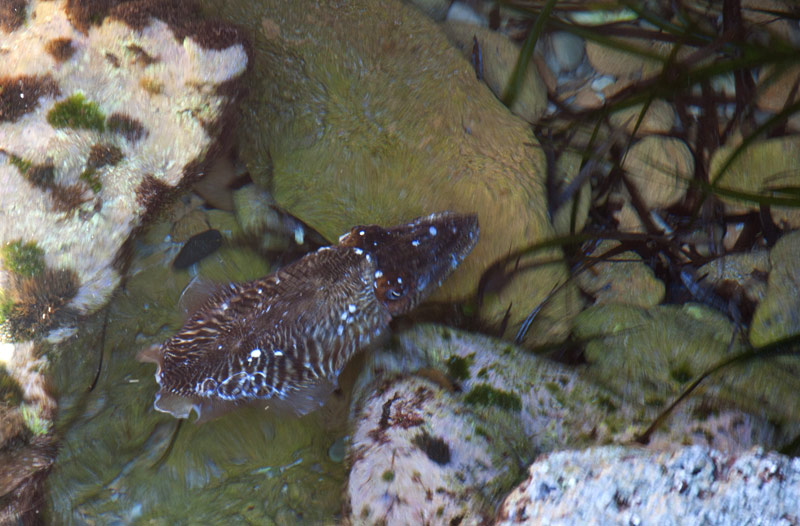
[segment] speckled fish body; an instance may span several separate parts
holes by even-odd
[[[473,249],[478,237],[477,216],[442,212],[396,227],[358,226],[339,238],[339,243],[316,251],[262,279],[227,286],[196,311],[177,334],[159,346],[140,352],[140,360],[157,363],[156,379],[160,387],[154,408],[185,419],[194,409],[203,421],[238,405],[260,401],[304,414],[319,407],[335,386],[339,372],[357,350],[369,344],[387,328],[392,317],[409,311],[433,291]]]

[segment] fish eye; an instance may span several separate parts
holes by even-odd
[[[399,300],[406,296],[410,288],[408,279],[404,279],[400,273],[395,273],[394,275],[381,273],[374,283],[375,293],[379,300],[385,303],[390,302],[394,302]]]

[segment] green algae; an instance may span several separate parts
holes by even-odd
[[[9,158],[10,163],[18,169],[21,174],[25,175],[32,166],[33,165],[32,161],[21,158],[15,155],[11,154]]]
[[[0,404],[5,404],[12,407],[16,407],[23,401],[23,393],[21,388],[17,381],[7,373],[8,372],[4,366],[0,365]]]
[[[51,422],[47,419],[42,417],[40,410],[34,406],[26,405],[22,405],[20,409],[26,428],[36,436],[43,436],[50,432]]]
[[[490,406],[496,406],[503,409],[517,411],[521,410],[522,406],[520,398],[515,394],[496,389],[487,384],[479,384],[471,389],[464,399],[467,404]]]
[[[15,305],[13,299],[6,297],[4,293],[0,290],[0,324],[7,320],[12,313]]]
[[[98,193],[101,191],[102,187],[100,180],[95,168],[88,167],[80,174],[79,178],[87,183],[94,193]]]
[[[390,470],[385,470],[387,471],[384,471],[381,477],[383,481],[387,482],[391,482],[393,481],[395,477],[395,473],[394,472]]]
[[[63,101],[56,103],[48,113],[47,120],[53,127],[58,128],[87,129],[103,132],[105,128],[105,117],[96,103],[87,101],[81,93],[76,93]]]
[[[473,356],[463,357],[452,355],[446,362],[448,372],[451,378],[459,380],[466,380],[470,378],[469,368],[473,362]]]
[[[20,239],[9,243],[0,250],[5,268],[10,271],[25,277],[32,277],[40,274],[45,270],[44,253],[35,242],[31,242],[23,243]]]
[[[544,186],[546,160],[528,124],[511,114],[476,77],[470,65],[447,40],[440,28],[404,2],[392,2],[387,9],[365,0],[349,3],[347,9],[339,10],[335,2],[251,2],[245,6],[221,0],[204,1],[205,9],[247,27],[253,35],[254,72],[246,113],[238,127],[241,157],[257,185],[272,190],[276,203],[327,238],[334,239],[356,224],[398,224],[441,209],[477,213],[480,219],[481,237],[473,252],[433,296],[431,301],[459,301],[472,297],[481,274],[499,258],[553,236],[553,230],[546,212]],[[509,272],[511,283],[484,295],[476,316],[488,324],[498,323],[507,315],[506,336],[513,336],[523,319],[551,293],[541,283],[562,283],[568,276],[564,265],[529,265],[535,259],[559,258],[561,252],[550,247],[511,263],[528,269],[524,272]],[[528,341],[550,341],[563,338],[580,303],[576,288],[570,285],[548,300],[527,334]],[[281,34],[265,38],[264,28],[270,21],[308,35],[298,42]],[[336,23],[316,23],[336,11]],[[431,50],[421,57],[420,48]]]
[[[590,365],[587,372],[601,385],[633,402],[652,408],[663,407],[680,394],[688,382],[744,349],[744,344],[737,339],[730,341],[736,329],[733,323],[720,313],[699,304],[665,305],[647,308],[609,304],[590,308],[576,318],[575,336],[586,341],[585,355]],[[684,403],[689,408],[698,403],[710,403],[768,417],[776,422],[796,422],[800,417],[800,403],[794,394],[800,389],[800,361],[791,357],[779,357],[728,367],[705,379],[700,388]]]
[[[10,163],[20,171],[21,175],[34,185],[46,188],[52,186],[55,176],[55,172],[52,165],[36,165],[31,161],[12,154],[9,154]]]

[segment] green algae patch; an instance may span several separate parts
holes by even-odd
[[[42,273],[45,267],[44,254],[37,244],[33,242],[23,243],[20,239],[6,245],[0,252],[2,255],[4,265],[7,270],[25,277],[32,277]]]
[[[79,178],[87,183],[94,193],[99,193],[102,188],[102,185],[95,169],[93,168],[88,168],[80,174]]]
[[[446,364],[450,377],[459,380],[466,380],[470,378],[469,368],[473,362],[472,356],[463,357],[454,355],[446,360]]]
[[[680,394],[689,381],[746,349],[738,338],[730,347],[730,340],[736,329],[731,321],[719,312],[698,304],[666,305],[647,308],[609,304],[589,308],[576,318],[575,336],[586,341],[585,354],[588,363],[587,374],[601,385],[632,403],[655,409],[663,406]],[[696,391],[683,403],[688,408],[700,403],[719,404],[757,415],[764,415],[775,422],[795,422],[800,416],[800,404],[795,394],[800,388],[800,363],[791,357],[774,357],[770,359],[754,359],[745,364],[733,364],[718,371],[703,381],[702,389]]]
[[[10,298],[6,297],[0,290],[0,323],[5,322],[13,311],[14,307],[14,301]]]
[[[9,157],[9,162],[19,170],[21,174],[25,175],[32,166],[32,162],[30,160],[26,160],[15,155],[11,154]]]
[[[495,406],[508,410],[520,411],[522,407],[520,398],[515,394],[496,389],[486,384],[479,384],[471,389],[469,393],[465,396],[465,402],[472,405]]]
[[[386,482],[391,482],[394,480],[395,476],[394,472],[390,470],[385,470],[387,471],[384,471],[381,478]]]
[[[105,115],[100,111],[99,107],[96,103],[88,101],[80,93],[76,93],[65,100],[55,104],[53,108],[48,112],[47,120],[53,127],[58,128],[88,129],[103,132],[105,128]]]
[[[13,407],[19,406],[23,399],[23,392],[17,381],[9,375],[5,367],[0,364],[0,403]]]
[[[21,412],[26,428],[36,436],[45,436],[50,430],[51,423],[47,419],[42,417],[41,412],[35,407],[27,405],[22,405]]]

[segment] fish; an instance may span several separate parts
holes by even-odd
[[[389,229],[376,225],[358,225],[340,237],[335,245],[323,247],[265,277],[244,283],[231,283],[214,292],[174,336],[139,353],[138,360],[157,364],[155,378],[159,387],[153,408],[178,418],[189,418],[193,410],[197,415],[196,423],[207,421],[243,405],[271,407],[301,416],[321,407],[337,385],[338,375],[353,355],[386,333],[392,318],[409,312],[439,287],[476,245],[479,233],[477,215],[441,211]]]

